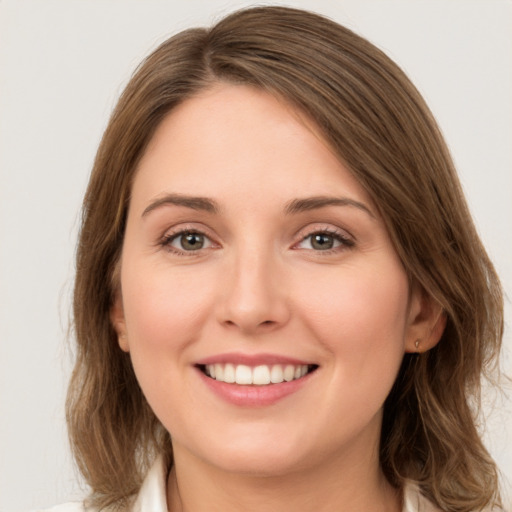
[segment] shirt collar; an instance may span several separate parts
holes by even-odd
[[[132,506],[131,512],[168,512],[166,493],[166,488],[168,469],[165,462],[165,457],[159,454],[146,476],[138,494]]]
[[[164,455],[159,455],[154,462],[146,476],[138,494],[132,506],[131,512],[168,512],[167,504],[166,489],[168,470]],[[404,499],[403,512],[438,512],[439,510],[430,503],[420,492],[417,483],[410,481],[406,481],[404,487]]]
[[[416,482],[406,480],[403,491],[403,512],[441,512],[438,508],[433,505],[427,498],[422,495]]]

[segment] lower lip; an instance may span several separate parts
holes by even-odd
[[[309,379],[312,373],[308,373],[303,377],[289,382],[285,382],[260,386],[231,384],[215,380],[205,375],[201,370],[197,369],[200,376],[205,383],[215,394],[228,403],[239,406],[252,407],[259,407],[272,405],[300,390]]]

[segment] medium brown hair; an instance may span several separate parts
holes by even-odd
[[[77,344],[77,358],[68,393],[67,416],[71,441],[78,466],[92,490],[91,503],[102,506],[123,502],[136,492],[155,453],[164,451],[172,462],[171,439],[149,407],[136,381],[129,356],[120,350],[109,316],[118,279],[117,272],[133,178],[139,161],[160,122],[177,105],[215,82],[251,85],[283,98],[315,121],[332,148],[376,202],[412,284],[417,283],[445,310],[447,325],[439,345],[424,354],[406,354],[395,384],[385,404],[380,453],[381,466],[390,482],[398,487],[407,479],[418,481],[423,494],[445,511],[469,512],[500,504],[496,466],[481,442],[476,426],[479,411],[481,378],[496,368],[503,328],[502,291],[493,267],[477,235],[445,142],[424,100],[399,67],[371,43],[338,24],[316,14],[284,7],[258,7],[233,13],[209,29],[190,29],[168,39],[141,64],[120,98],[100,145],[85,198],[78,250],[74,304],[74,322]]]

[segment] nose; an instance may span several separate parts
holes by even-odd
[[[225,326],[238,329],[245,334],[257,334],[272,331],[285,325],[290,317],[290,308],[284,275],[277,262],[271,255],[263,251],[248,250],[238,252],[234,263],[226,273],[222,288],[221,299],[218,305],[218,319]]]

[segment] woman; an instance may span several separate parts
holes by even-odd
[[[85,201],[78,253],[74,308],[78,355],[68,395],[68,424],[76,460],[92,491],[88,505],[95,510],[110,506],[138,510],[278,510],[473,511],[500,506],[496,466],[481,443],[475,424],[481,375],[490,371],[498,356],[503,327],[501,287],[475,231],[447,149],[426,104],[399,68],[370,43],[325,18],[299,10],[267,6],[233,13],[210,29],[187,30],[168,40],[143,62],[122,95],[100,145]]]

